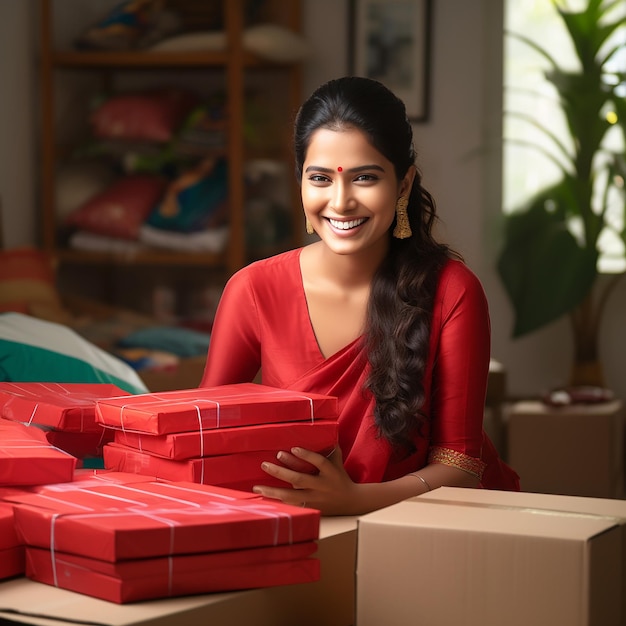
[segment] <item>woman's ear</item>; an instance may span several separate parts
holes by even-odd
[[[417,171],[415,165],[411,165],[407,171],[406,175],[402,180],[400,184],[400,196],[406,197],[408,198],[411,192],[413,184]]]

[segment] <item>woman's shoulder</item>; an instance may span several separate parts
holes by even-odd
[[[229,283],[245,283],[250,282],[256,286],[268,284],[273,285],[289,279],[296,279],[300,277],[299,264],[299,260],[301,249],[298,248],[255,261],[245,266],[233,274],[229,280]]]
[[[438,291],[441,299],[448,297],[458,297],[463,294],[471,293],[484,299],[484,290],[480,279],[466,263],[458,259],[450,258],[441,269],[438,284]]]
[[[453,280],[473,282],[479,281],[477,276],[464,261],[456,258],[449,258],[444,264],[441,270],[440,276],[440,280]]]

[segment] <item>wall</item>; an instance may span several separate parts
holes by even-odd
[[[436,198],[442,223],[441,235],[460,251],[482,280],[490,303],[492,322],[492,355],[506,365],[509,376],[509,391],[516,395],[533,395],[566,382],[571,356],[571,344],[567,320],[562,320],[524,339],[511,341],[512,313],[494,268],[498,245],[497,232],[500,203],[500,147],[502,2],[497,0],[435,0],[432,64],[431,116],[428,122],[415,125],[415,140],[425,184]],[[35,241],[36,161],[31,157],[36,154],[33,144],[36,134],[35,98],[33,88],[35,58],[32,32],[33,0],[1,0],[0,5],[0,59],[11,59],[10,63],[0,62],[0,85],[11,85],[0,100],[0,195],[4,201],[5,244],[12,246]],[[313,46],[313,60],[305,68],[304,93],[309,94],[319,83],[348,72],[348,0],[303,0],[305,31]],[[611,298],[601,340],[601,350],[606,369],[607,384],[622,398],[626,398],[626,378],[623,374],[626,337],[622,311],[626,309],[626,281],[622,281]]]

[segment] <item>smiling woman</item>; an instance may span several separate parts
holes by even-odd
[[[219,304],[202,385],[209,386],[251,381],[261,369],[263,384],[286,389],[337,396],[339,409],[339,445],[328,458],[308,450],[306,442],[278,454],[277,462],[262,465],[269,476],[284,481],[284,488],[259,484],[254,490],[268,497],[319,508],[326,515],[362,514],[443,485],[518,490],[518,475],[499,458],[482,425],[490,353],[490,332],[487,302],[479,280],[451,249],[435,240],[431,232],[436,218],[434,200],[421,184],[421,175],[415,164],[412,129],[403,102],[379,82],[366,78],[351,77],[333,80],[319,87],[301,107],[295,125],[296,168],[306,221],[320,238],[305,247],[251,264],[231,277]],[[316,474],[298,472],[303,460],[317,467]]]
[[[304,174],[301,186],[301,195],[306,218],[313,229],[324,242],[329,249],[341,254],[368,255],[368,263],[378,265],[386,255],[389,241],[386,235],[395,218],[395,208],[399,198],[408,196],[415,174],[415,166],[410,167],[402,180],[398,182],[393,164],[372,146],[363,132],[352,127],[347,127],[340,130],[319,129],[312,135],[304,165]],[[335,167],[336,161],[345,165]]]

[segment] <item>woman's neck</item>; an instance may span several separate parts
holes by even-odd
[[[328,249],[321,241],[313,245],[311,252],[315,263],[315,272],[319,281],[336,287],[340,289],[359,289],[370,285],[387,252],[387,248],[383,249],[368,249],[356,254],[337,254]]]

